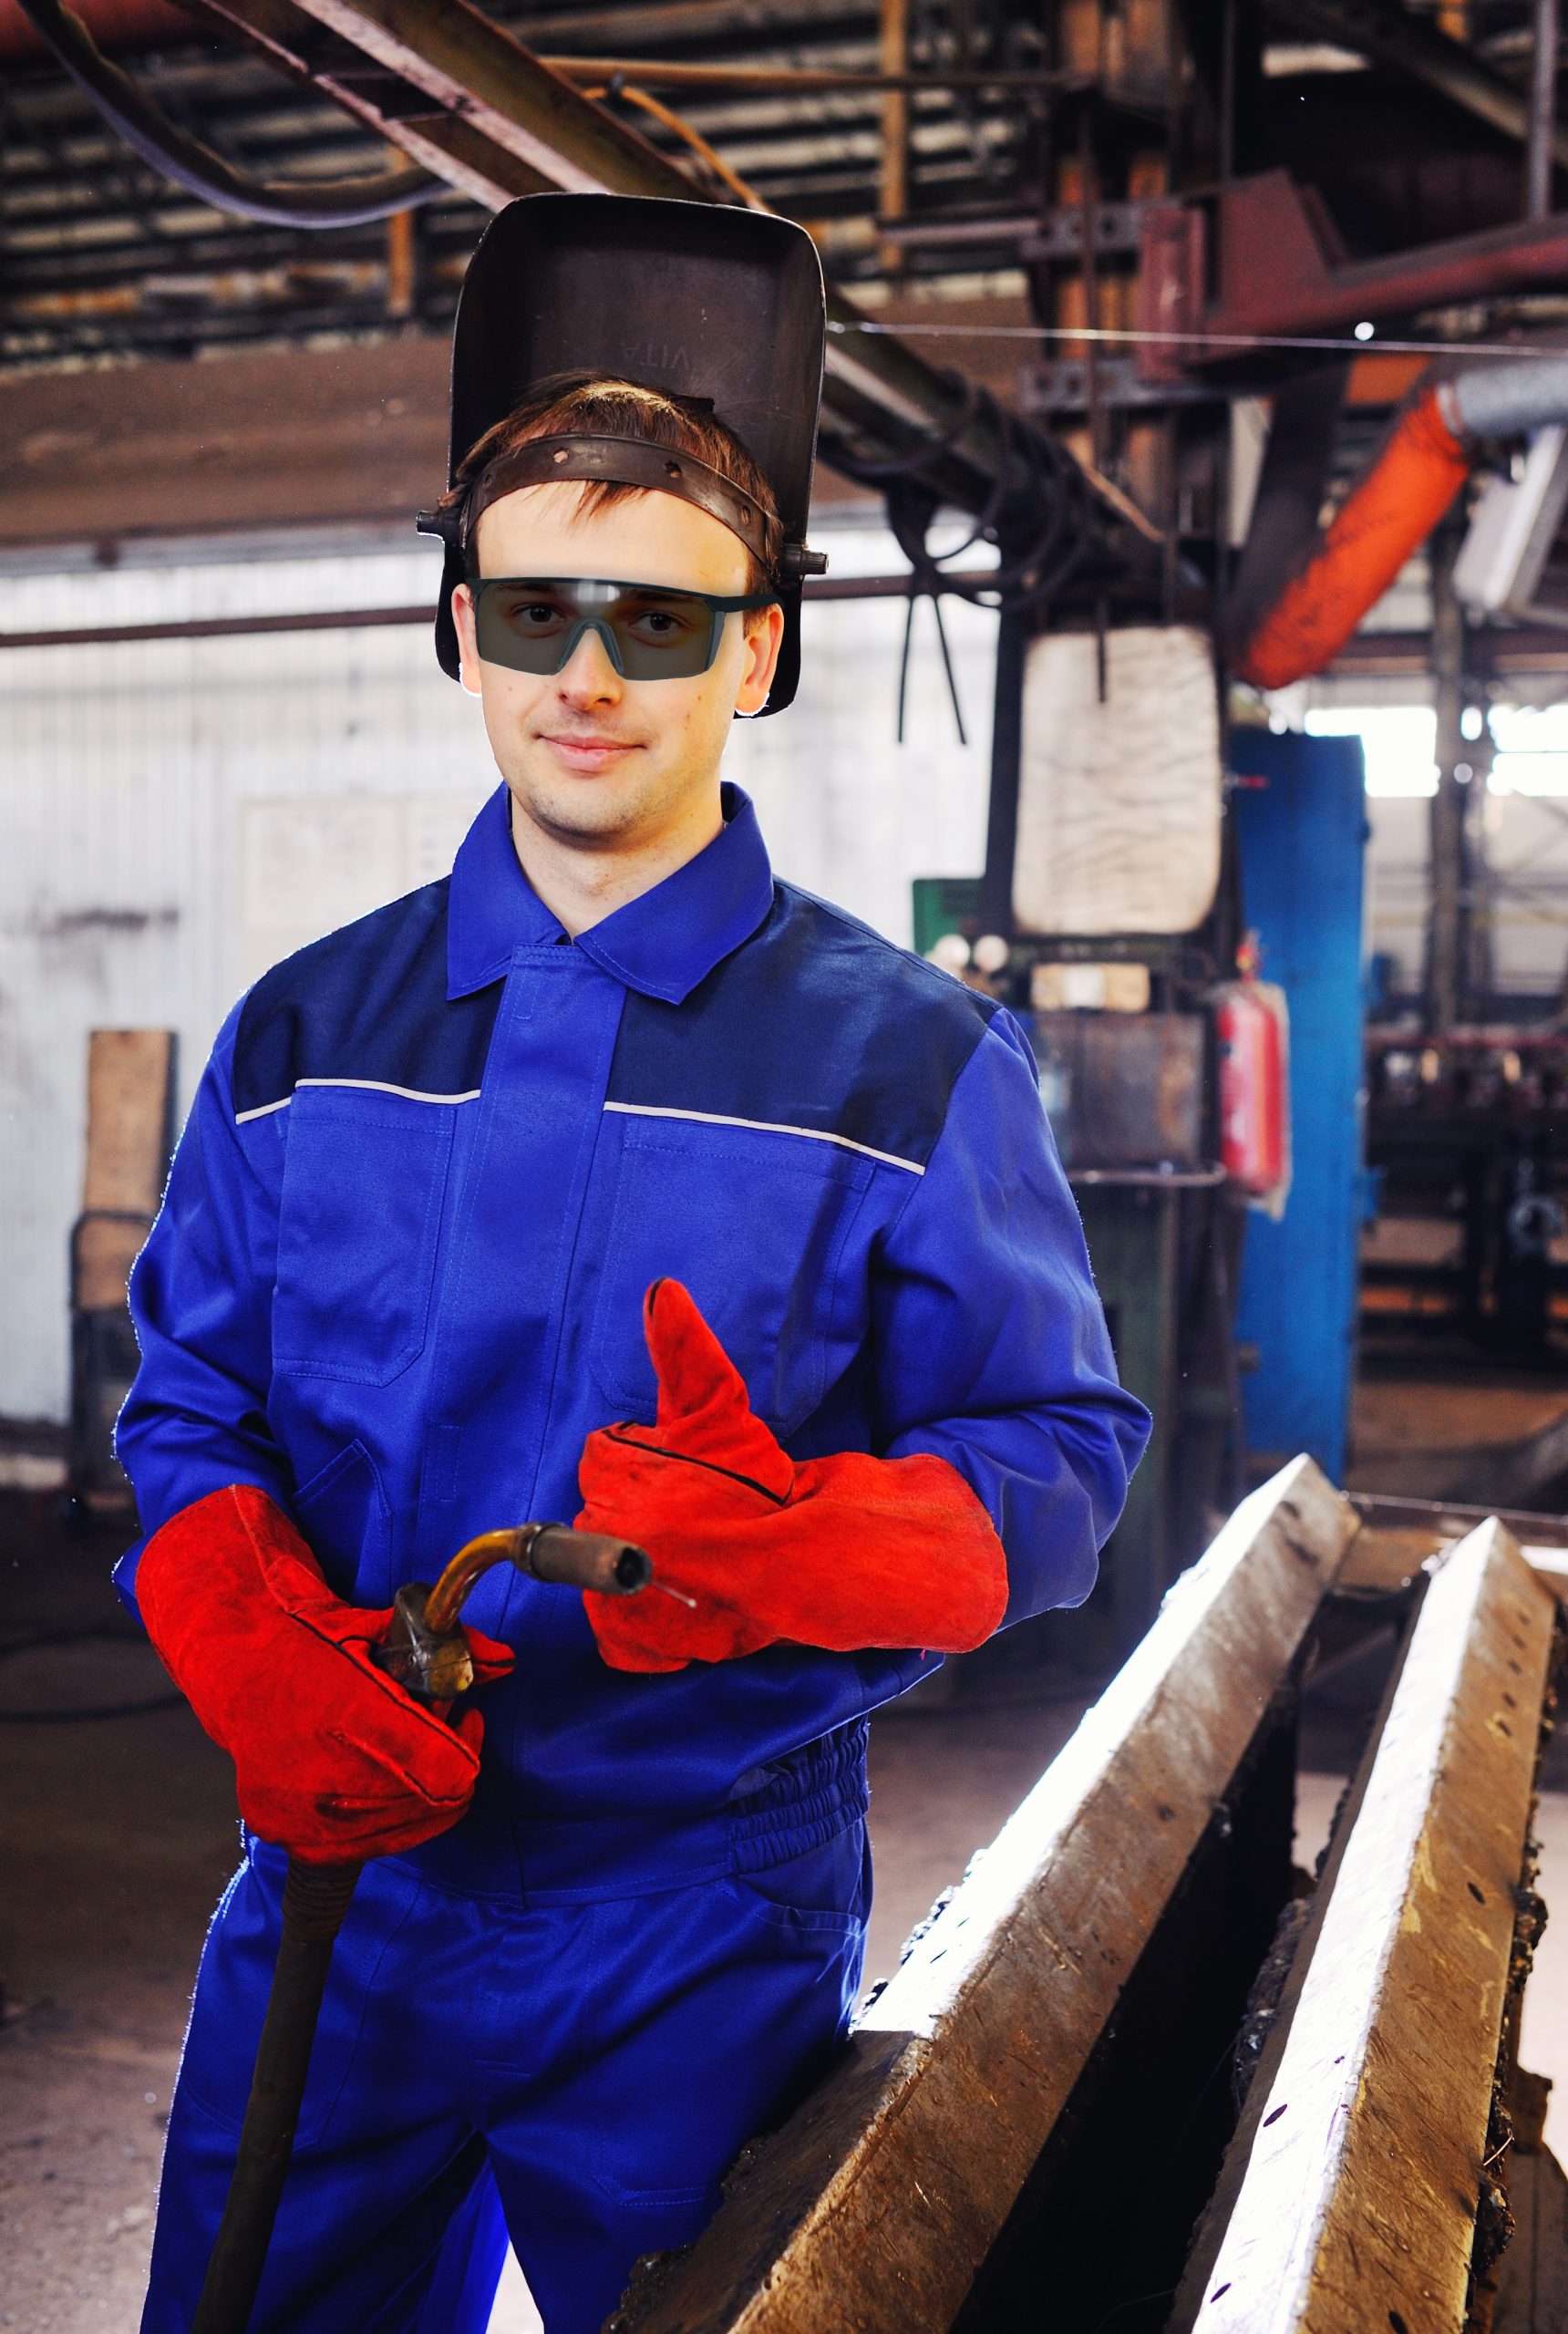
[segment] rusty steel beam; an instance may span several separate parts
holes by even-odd
[[[1441,1562],[1426,1590],[1384,1722],[1340,1822],[1309,1923],[1168,2327],[1172,2334],[1460,2334],[1467,2323],[1479,2211],[1505,2176],[1493,2112],[1494,2085],[1508,2077],[1520,1972],[1513,1965],[1520,1887],[1526,1883],[1540,1718],[1551,1680],[1555,1606],[1504,1528],[1493,1519],[1477,1528]]]
[[[1394,0],[1264,0],[1268,13],[1308,36],[1357,52],[1435,90],[1474,117],[1523,144],[1532,132],[1532,101],[1525,92],[1481,57],[1469,43],[1456,38]],[[1557,162],[1568,167],[1568,130],[1553,121],[1549,130],[1551,150]]]
[[[542,65],[574,83],[603,83],[617,73],[641,87],[725,95],[868,93],[945,94],[954,90],[1037,92],[1088,87],[1086,77],[1058,70],[907,69],[859,70],[693,63],[645,57],[595,57],[537,52]]]
[[[707,190],[464,0],[200,0],[204,8],[262,39],[414,157],[491,208],[541,187],[707,201]],[[966,392],[892,334],[865,329],[870,321],[842,294],[830,290],[821,450],[830,463],[837,450],[877,460],[923,451],[919,474],[946,503],[975,513],[989,507],[1000,477],[1003,491],[993,517],[1003,538],[1037,533],[1041,513],[1040,471],[1027,451],[1006,439],[984,407],[965,417]],[[1131,533],[1093,477],[1086,481],[1099,526],[1124,539]],[[314,63],[301,18],[334,38],[331,53]],[[361,78],[343,64],[346,46],[367,60],[373,74]]]
[[[1467,633],[1466,652],[1470,670],[1480,676],[1555,675],[1568,669],[1568,630],[1546,625],[1521,625],[1510,626],[1476,626]],[[1431,640],[1429,631],[1378,630],[1356,635],[1325,670],[1326,677],[1429,677],[1431,670]]]
[[[1025,2183],[1301,1649],[1357,1523],[1355,1513],[1308,1459],[1298,1459],[1242,1504],[1202,1559],[1172,1587],[1151,1630],[864,2016],[835,2071],[735,2179],[709,2230],[645,2298],[624,2304],[617,2334],[920,2334],[949,2327]]]
[[[437,8],[421,0],[299,0],[300,11],[428,98],[437,111],[448,113],[525,165],[540,182],[568,191],[608,191],[690,199],[697,191],[686,173],[615,118],[541,64],[514,36],[462,0],[446,0]],[[388,119],[384,130],[399,143],[397,121]],[[246,6],[235,5],[232,13],[243,17]]]
[[[256,613],[225,617],[174,619],[139,623],[92,625],[27,631],[0,631],[0,651],[143,644],[166,641],[235,638],[267,635],[392,628],[432,623],[431,603],[382,604],[353,609]],[[908,574],[806,578],[803,595],[808,603],[912,597],[917,589],[915,579]],[[965,585],[982,586],[986,579],[984,570],[965,573],[956,579]]]
[[[1209,202],[1150,202],[1144,212],[1140,292],[1140,323],[1157,337],[1139,349],[1140,370],[1156,380],[1199,366],[1238,363],[1253,339],[1345,332],[1358,323],[1413,316],[1432,309],[1521,292],[1568,288],[1568,214],[1554,214],[1369,260],[1346,263],[1338,254],[1322,207],[1281,168],[1223,186]],[[1218,284],[1213,296],[1205,296],[1202,284],[1211,272]]]

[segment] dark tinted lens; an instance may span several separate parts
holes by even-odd
[[[475,584],[478,652],[483,660],[533,674],[555,674],[575,647],[584,624],[599,632],[612,660],[625,677],[637,680],[696,676],[711,665],[720,620],[698,594],[584,579],[486,579]]]
[[[566,645],[580,622],[578,611],[567,596],[548,584],[518,585],[505,580],[475,585],[477,641],[480,656],[488,662],[534,674],[552,674],[559,668]]]
[[[696,594],[673,593],[624,594],[606,612],[618,647],[623,669],[628,678],[642,679],[695,676],[708,668],[715,627],[713,611]]]

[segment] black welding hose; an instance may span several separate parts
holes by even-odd
[[[290,1856],[284,1892],[281,1941],[230,2188],[190,2334],[245,2334],[259,2285],[289,2166],[315,2028],[335,1940],[364,1865],[358,1863],[315,1866]]]
[[[377,221],[431,200],[447,191],[446,181],[416,167],[363,179],[319,185],[260,181],[234,169],[223,157],[180,128],[136,83],[103,56],[84,22],[57,0],[17,0],[17,5],[65,71],[115,131],[150,167],[217,209],[262,223],[318,229],[346,228]]]

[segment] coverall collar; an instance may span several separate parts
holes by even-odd
[[[720,794],[726,826],[703,851],[664,880],[577,936],[576,945],[603,970],[644,994],[678,1005],[715,966],[757,930],[770,909],[773,894],[771,867],[750,800],[741,789],[727,781]],[[563,927],[528,883],[511,842],[509,790],[503,784],[484,806],[458,852],[451,879],[448,953],[448,997],[466,996],[505,976],[515,949],[562,940]]]

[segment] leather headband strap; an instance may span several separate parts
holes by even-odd
[[[444,535],[453,547],[466,552],[472,542],[479,518],[492,502],[521,487],[556,480],[604,480],[676,495],[726,525],[763,563],[770,565],[767,547],[769,524],[779,523],[716,469],[682,449],[625,436],[574,434],[531,439],[490,463],[470,491],[460,512],[420,513],[421,529]],[[446,523],[426,525],[438,518]]]

